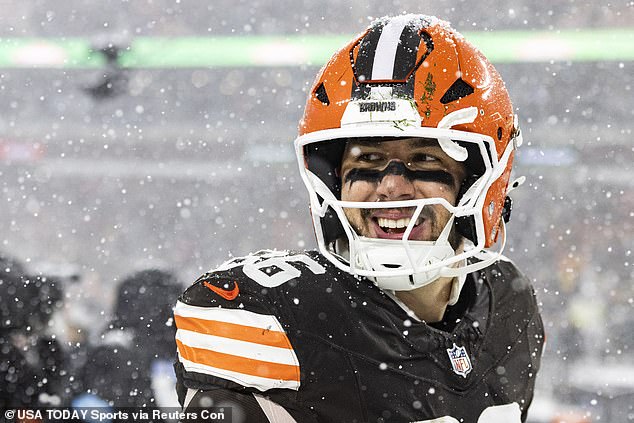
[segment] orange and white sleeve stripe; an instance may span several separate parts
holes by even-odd
[[[178,301],[174,310],[175,321],[177,328],[176,339],[179,360],[187,371],[207,374],[233,381],[247,387],[254,387],[261,391],[276,388],[286,388],[298,390],[300,385],[300,371],[299,362],[287,336],[280,323],[275,316],[256,313],[241,309],[211,308],[191,306]]]

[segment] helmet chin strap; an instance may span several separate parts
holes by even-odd
[[[444,277],[453,279],[449,298],[448,305],[456,305],[468,274],[485,268],[501,258],[506,242],[506,225],[503,219],[500,222],[502,236],[502,240],[500,248],[497,252],[484,252],[477,255],[480,261],[466,265],[466,260],[454,266],[446,266],[434,271],[420,273],[416,273],[410,276],[382,277],[369,278],[379,287],[386,290],[397,291],[412,290],[426,285]],[[447,256],[435,255],[441,252],[440,246],[434,246],[428,248],[435,248],[433,257],[430,260],[440,260],[451,257],[455,254],[454,250],[449,246],[449,250],[446,250]]]
[[[448,305],[454,305],[458,300],[468,274],[485,268],[501,258],[506,242],[506,226],[502,219],[500,223],[502,236],[501,245],[497,252],[484,252],[477,255],[480,261],[466,265],[466,260],[454,266],[447,266],[431,271],[415,273],[409,276],[369,277],[379,288],[392,291],[406,291],[416,289],[431,283],[441,278],[453,278]],[[402,245],[398,245],[403,241],[399,241],[387,246],[384,241],[393,241],[395,240],[361,239],[366,246],[371,246],[373,241],[378,245],[367,249],[365,256],[368,263],[384,263],[383,267],[390,268],[384,264],[392,262],[396,264],[407,265],[410,257],[404,257]],[[456,253],[441,234],[438,241],[434,242],[428,241],[407,241],[415,248],[425,252],[424,261],[416,261],[420,264],[429,265],[453,257]],[[439,240],[446,241],[438,244]],[[453,223],[451,218],[449,223]],[[452,226],[448,224],[446,228]],[[377,270],[377,266],[372,266]]]
[[[369,277],[378,287],[387,291],[403,291],[412,290],[429,284],[443,277],[453,277],[450,295],[448,305],[455,305],[458,300],[467,275],[470,271],[477,270],[474,266],[467,267],[464,260],[456,266],[456,276],[446,275],[448,267],[441,268],[434,271],[416,273],[410,276],[378,277]],[[380,245],[367,255],[368,259],[378,256],[379,261],[384,261],[388,254],[396,252],[398,257],[402,259],[403,255],[401,251],[395,249],[402,249],[402,246],[394,245],[388,247],[384,245]],[[453,256],[456,252],[449,246],[435,246],[435,251],[431,260],[441,260],[445,258]],[[340,257],[349,261],[350,257],[349,251],[347,243],[342,238],[335,242],[334,249]],[[376,239],[365,238],[363,242],[369,242],[376,241]],[[433,242],[417,241],[429,244],[428,248],[432,247]],[[499,258],[499,253],[495,258]]]
[[[455,256],[455,251],[448,241],[449,234],[453,226],[453,215],[447,223],[436,241],[388,240],[384,239],[361,237],[354,239],[355,265],[362,268],[379,271],[402,268],[409,268],[413,271],[411,275],[389,276],[378,276],[368,277],[379,287],[387,290],[402,291],[415,289],[429,284],[442,277],[443,266],[437,269],[417,272],[417,269],[431,266]]]
[[[375,270],[386,270],[392,268],[406,267],[410,265],[410,259],[404,252],[400,242],[390,243],[386,240],[379,240],[364,238],[360,238],[362,245],[357,246],[358,253],[356,257],[359,267]],[[381,276],[367,277],[382,289],[398,291],[411,290],[429,284],[440,277],[440,269],[415,273],[410,275],[392,276]],[[455,254],[450,245],[436,245],[432,242],[418,241],[428,245],[412,245],[417,261],[430,265],[451,257]]]

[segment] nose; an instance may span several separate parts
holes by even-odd
[[[379,201],[401,201],[413,199],[415,198],[415,188],[412,180],[408,178],[401,172],[389,172],[380,179],[376,191]]]

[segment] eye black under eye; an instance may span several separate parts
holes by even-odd
[[[455,177],[450,173],[441,169],[427,169],[413,170],[408,168],[401,162],[392,161],[386,168],[381,170],[374,168],[353,168],[344,176],[344,183],[351,184],[358,181],[363,181],[373,183],[379,183],[386,175],[400,175],[411,181],[436,182],[452,187],[455,185]]]

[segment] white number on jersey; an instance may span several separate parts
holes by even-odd
[[[304,254],[290,255],[287,252],[267,250],[258,254],[232,260],[224,263],[216,270],[221,271],[230,269],[236,267],[243,266],[243,272],[254,281],[265,287],[276,287],[285,283],[292,279],[301,276],[301,271],[290,263],[302,262],[313,274],[322,274],[326,271],[324,267],[308,256]],[[261,269],[273,268],[277,268],[276,273],[269,274]]]

